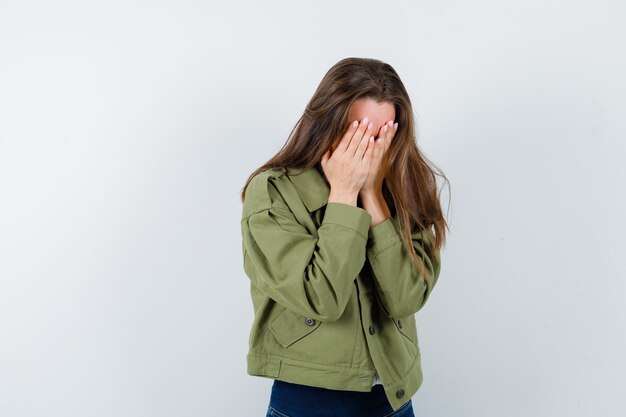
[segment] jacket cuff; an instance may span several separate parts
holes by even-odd
[[[371,215],[364,209],[353,205],[335,202],[328,202],[324,215],[323,223],[331,223],[340,225],[351,229],[357,232],[366,240],[368,239],[368,233],[371,222]]]
[[[401,241],[401,237],[391,217],[387,217],[384,221],[369,229],[368,236],[368,242],[367,247],[372,254],[376,254],[384,249]]]

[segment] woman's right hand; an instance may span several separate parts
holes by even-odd
[[[350,125],[340,142],[334,151],[328,150],[322,157],[321,166],[330,184],[329,202],[339,202],[356,206],[358,194],[368,175],[372,152],[375,144],[372,134],[372,124],[366,116],[360,124],[356,121]]]

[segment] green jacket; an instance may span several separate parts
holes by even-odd
[[[413,234],[413,243],[428,272],[427,280],[420,274],[401,238],[396,219],[391,217],[371,229],[371,215],[361,207],[328,201],[330,188],[320,171],[315,168],[287,168],[267,170],[255,176],[248,185],[241,220],[243,267],[250,280],[251,297],[255,314],[249,337],[247,374],[337,390],[370,391],[377,371],[394,411],[410,400],[423,381],[421,359],[414,314],[422,308],[432,291],[440,272],[440,253],[432,253],[434,235],[431,229]],[[419,244],[423,239],[429,249],[424,253]]]

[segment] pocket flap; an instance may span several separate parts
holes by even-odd
[[[322,323],[318,320],[316,320],[293,313],[290,309],[286,309],[276,317],[270,324],[270,330],[279,343],[285,348],[291,345],[316,329]]]

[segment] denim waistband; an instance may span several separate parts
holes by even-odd
[[[385,416],[393,411],[384,392],[384,387],[380,384],[373,385],[371,392],[362,392],[342,390],[336,390],[297,384],[275,379],[271,389],[270,405],[286,414],[301,417],[311,417],[323,415],[323,410],[332,411],[332,415],[375,417]]]

